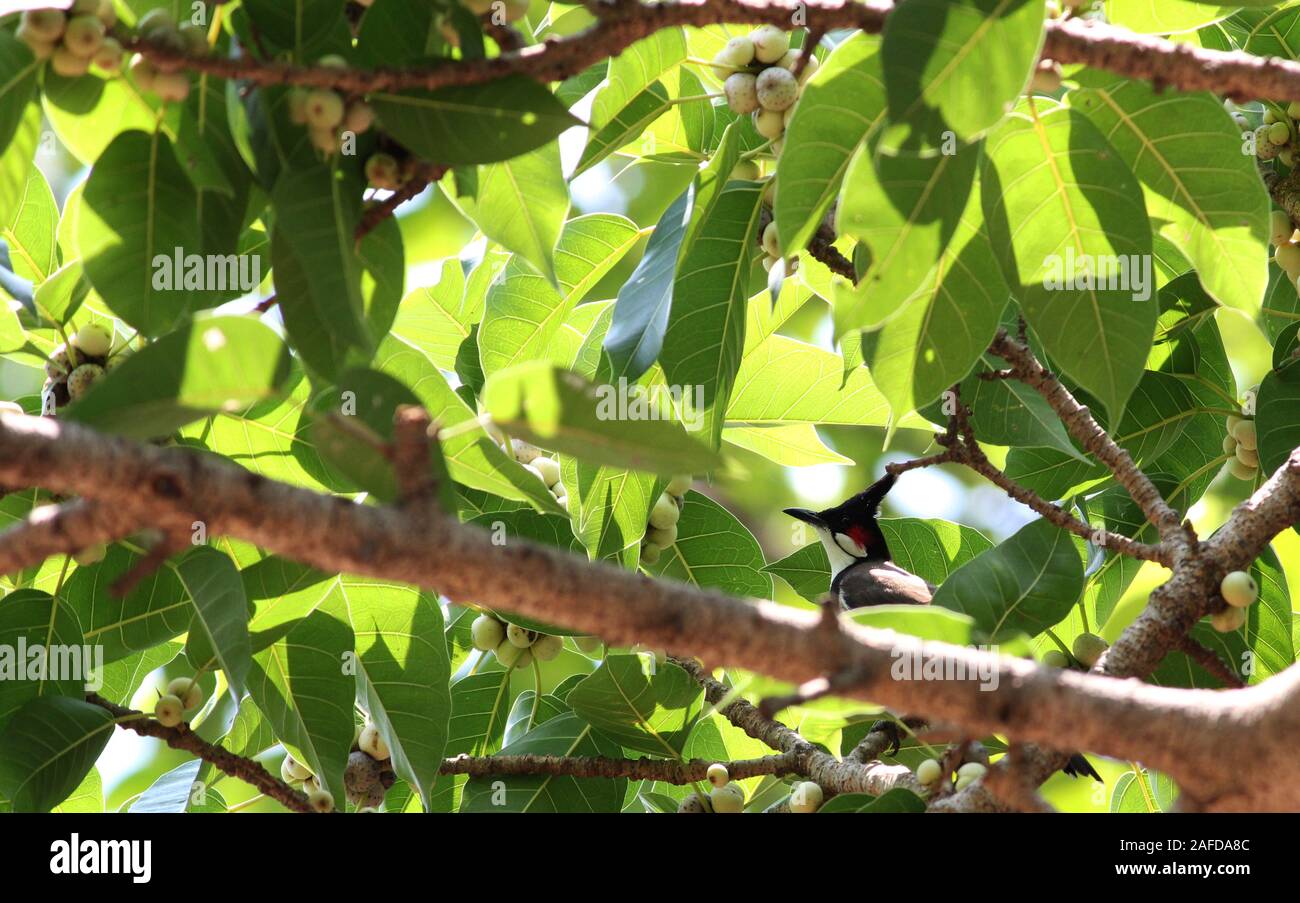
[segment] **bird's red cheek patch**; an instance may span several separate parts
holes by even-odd
[[[858,546],[867,551],[872,544],[873,538],[866,529],[860,526],[854,526],[849,528],[848,535]]]

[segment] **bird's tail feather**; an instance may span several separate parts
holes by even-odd
[[[1076,753],[1070,757],[1069,761],[1060,770],[1065,774],[1074,777],[1088,776],[1099,782],[1104,781],[1090,762],[1081,754]]]

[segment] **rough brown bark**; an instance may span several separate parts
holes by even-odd
[[[39,486],[109,504],[128,503],[147,506],[159,526],[205,521],[210,536],[231,535],[326,570],[385,576],[601,636],[617,646],[638,643],[700,655],[709,663],[740,666],[796,683],[852,669],[865,677],[843,694],[953,723],[976,735],[1001,732],[1016,739],[1140,760],[1203,794],[1207,807],[1300,808],[1300,765],[1289,750],[1300,721],[1300,665],[1259,687],[1221,692],[1164,689],[1133,680],[1055,671],[1027,662],[851,625],[830,635],[816,614],[647,578],[524,541],[496,547],[486,532],[443,518],[414,518],[397,508],[364,506],[268,480],[223,460],[180,449],[164,449],[99,434],[73,423],[0,413],[0,482],[13,486]],[[1216,539],[1233,566],[1259,551],[1300,507],[1300,450],[1230,520]],[[890,669],[900,652],[942,658],[946,667],[993,668],[999,688],[985,693],[976,682],[895,680]],[[1251,736],[1250,749],[1236,752],[1237,769],[1223,770],[1221,756],[1240,736]],[[977,784],[944,802],[953,805],[982,791]],[[1170,595],[1181,620],[1200,604],[1181,605]],[[31,564],[9,558],[4,568]]]

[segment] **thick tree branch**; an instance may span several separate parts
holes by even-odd
[[[183,68],[263,85],[287,84],[334,88],[354,94],[477,84],[521,74],[542,81],[559,81],[617,54],[636,41],[669,27],[767,23],[790,29],[796,10],[802,11],[803,25],[815,34],[850,27],[880,33],[893,4],[883,0],[864,3],[823,1],[795,3],[758,0],[678,0],[656,3],[624,2],[599,6],[599,21],[582,32],[485,59],[458,60],[404,69],[355,70],[316,66],[306,67],[249,58],[193,57],[141,41],[121,30],[117,33],[127,49],[142,52],[163,70]],[[1241,51],[1213,51],[1079,18],[1047,21],[1043,57],[1062,63],[1078,63],[1185,91],[1212,91],[1241,101],[1263,97],[1282,101],[1300,99],[1300,64],[1274,57],[1261,57]]]
[[[1171,87],[1186,91],[1208,91],[1240,101],[1267,98],[1282,101],[1300,99],[1300,64],[1275,57],[1262,57],[1242,51],[1216,51],[1145,35],[1093,20],[1071,18],[1049,22],[1042,56],[1063,63],[1079,63],[1135,79],[1150,81],[1157,89]]]
[[[484,59],[455,60],[404,69],[348,69],[253,60],[249,58],[193,57],[122,34],[124,47],[144,54],[163,70],[187,69],[263,85],[288,84],[315,87],[330,87],[352,94],[419,89],[432,90],[451,86],[478,84],[520,74],[545,82],[561,80],[619,53],[635,42],[665,28],[687,26],[705,27],[722,23],[771,24],[790,29],[798,12],[805,26],[817,32],[849,27],[879,33],[892,3],[825,0],[813,2],[760,2],[756,0],[678,0],[651,4],[631,2],[602,6],[598,22],[581,32]]]
[[[60,554],[72,554],[121,539],[147,524],[148,520],[131,507],[108,506],[80,500],[75,500],[61,504],[36,507],[21,521],[0,532],[0,573],[12,573]]]
[[[1300,666],[1257,687],[1220,692],[1169,689],[1092,674],[1080,674],[848,624],[833,633],[821,628],[818,614],[645,577],[521,540],[497,547],[488,533],[444,518],[418,519],[396,508],[362,505],[264,479],[229,462],[183,449],[161,448],[103,435],[71,422],[0,413],[0,484],[42,487],[110,504],[131,502],[148,507],[156,524],[206,522],[210,536],[230,535],[324,570],[388,577],[600,636],[615,645],[645,644],[695,653],[710,662],[752,669],[795,684],[849,668],[867,676],[844,694],[959,725],[973,735],[1001,732],[1019,741],[1078,748],[1141,761],[1202,792],[1208,808],[1300,808],[1300,767],[1291,748],[1300,725]],[[1221,533],[1248,529],[1256,540],[1283,520],[1300,499],[1300,459],[1295,458],[1261,489],[1285,493],[1285,502],[1259,496],[1238,510]],[[988,675],[985,681],[896,680],[890,671],[901,654],[940,659],[940,669]],[[844,784],[829,762],[815,761],[809,773],[814,780]],[[1226,770],[1220,764],[1229,752],[1239,767]]]

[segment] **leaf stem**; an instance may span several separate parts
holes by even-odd
[[[670,101],[670,105],[674,105],[705,100],[710,100],[725,97],[725,92],[719,92],[715,93],[708,93],[696,95],[691,95],[675,98]]]
[[[535,724],[542,692],[541,687],[541,678],[540,663],[535,655],[532,658],[532,666],[534,674],[534,698],[528,721],[527,731],[531,731]]]
[[[226,810],[227,814],[241,811],[267,798],[264,793],[259,793],[239,803],[229,806]]]

